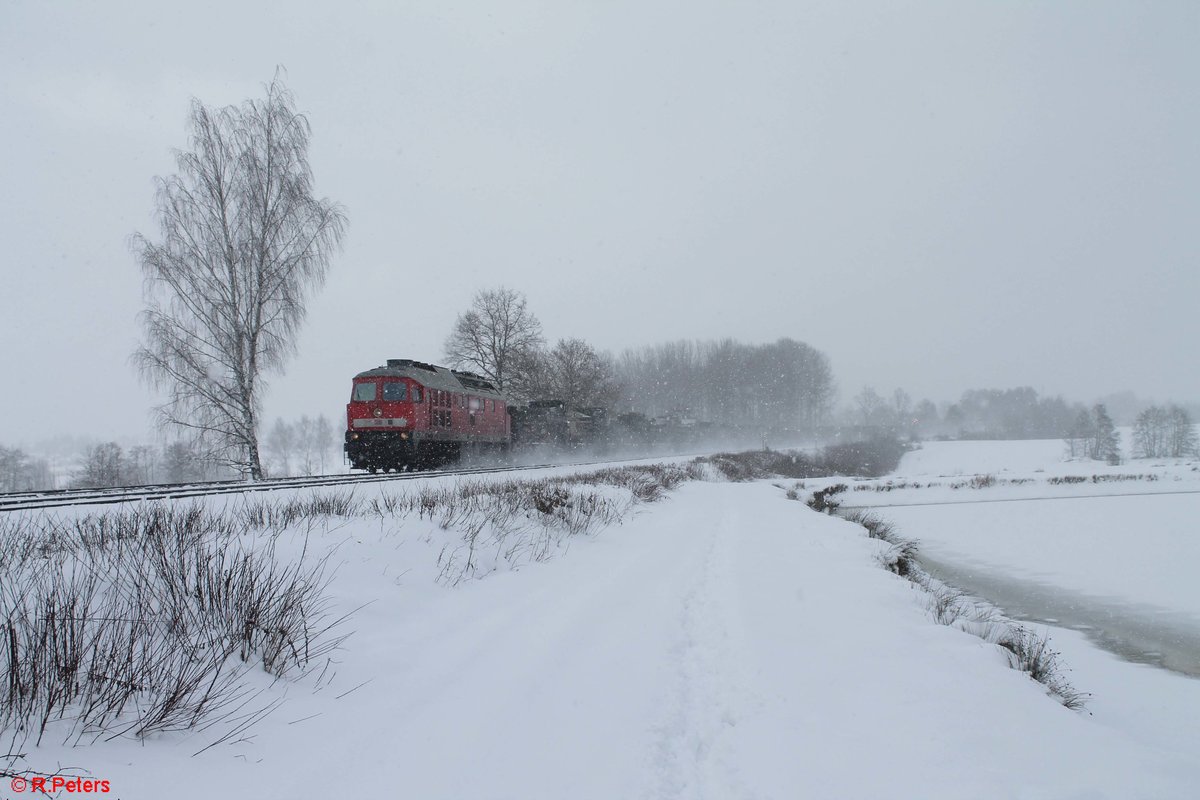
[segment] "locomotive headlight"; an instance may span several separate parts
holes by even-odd
[[[377,418],[381,417],[383,412],[382,413],[382,409],[377,407],[373,411],[373,415]]]

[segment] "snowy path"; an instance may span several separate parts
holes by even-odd
[[[187,758],[193,748],[162,742],[139,748],[111,745],[67,754],[77,764],[82,756],[126,798],[162,796],[208,798],[220,787],[227,796],[297,798],[363,797],[564,799],[611,798],[1176,798],[1191,797],[1200,777],[1200,758],[1186,737],[1174,748],[1141,742],[1101,719],[1064,710],[979,639],[930,623],[912,586],[880,569],[871,558],[878,545],[847,523],[812,513],[768,484],[691,484],[554,561],[450,588],[433,586],[421,569],[403,572],[420,541],[373,540],[366,531],[350,531],[335,589],[345,607],[376,600],[357,614],[335,686],[316,695],[293,686],[287,705],[253,730],[253,739]]]

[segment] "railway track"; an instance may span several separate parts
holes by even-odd
[[[603,461],[476,468],[396,473],[332,475],[291,478],[269,479],[256,482],[236,481],[221,481],[180,484],[169,484],[103,489],[74,489],[0,494],[0,513],[75,506],[106,505],[254,492],[266,492],[299,488],[342,487],[366,483],[393,482],[451,475],[460,476],[615,463],[631,460],[614,459]]]

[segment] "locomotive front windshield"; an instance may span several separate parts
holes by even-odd
[[[353,392],[352,400],[359,402],[366,402],[375,401],[377,394],[377,384],[373,382],[356,383]]]
[[[388,382],[383,384],[383,400],[393,402],[404,402],[407,398],[407,385],[403,382]]]

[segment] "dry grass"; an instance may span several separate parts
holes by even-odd
[[[157,504],[132,511],[112,512],[67,520],[0,516],[0,728],[39,742],[52,726],[69,742],[225,724],[234,731],[266,711],[254,706],[242,675],[257,667],[276,677],[287,677],[326,655],[340,643],[326,617],[324,561],[283,563],[275,555],[275,539],[249,540],[239,535],[233,519],[195,506],[174,508]]]

